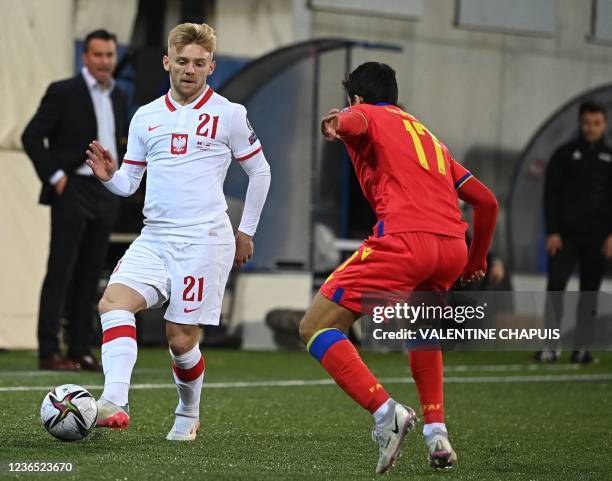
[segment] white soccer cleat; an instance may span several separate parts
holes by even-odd
[[[448,438],[448,433],[442,429],[436,428],[427,436],[425,436],[425,442],[427,446],[429,454],[429,462],[430,466],[436,469],[445,469],[452,468],[457,463],[458,459],[456,453],[452,448]]]
[[[404,440],[407,434],[414,429],[417,419],[415,411],[410,407],[395,403],[393,408],[384,425],[379,429],[375,427],[372,433],[373,440],[379,444],[379,458],[376,470],[376,474],[382,474],[392,467],[396,461],[401,455],[401,448]]]
[[[96,427],[105,427],[113,429],[127,429],[130,421],[129,414],[129,405],[119,406],[107,400],[100,398],[97,402],[98,414],[96,423]]]
[[[177,415],[173,426],[170,432],[167,434],[166,439],[172,441],[192,441],[196,439],[197,433],[200,427],[200,423],[198,419],[179,415]]]

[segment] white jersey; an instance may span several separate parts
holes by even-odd
[[[147,173],[143,236],[163,237],[165,241],[174,241],[201,244],[221,244],[233,242],[234,237],[229,219],[226,213],[227,207],[223,190],[223,184],[233,155],[239,161],[244,161],[258,154],[263,149],[248,121],[245,106],[231,102],[208,87],[202,95],[189,104],[183,106],[177,103],[167,94],[138,109],[130,124],[127,149],[123,167],[128,167],[130,176],[139,182],[146,167]]]

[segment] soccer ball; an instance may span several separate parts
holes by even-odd
[[[43,425],[50,434],[63,441],[72,441],[82,439],[88,435],[95,425],[98,411],[96,401],[88,391],[79,385],[71,384],[66,384],[57,387],[46,395],[43,400],[40,413]]]

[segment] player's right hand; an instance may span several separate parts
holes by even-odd
[[[254,245],[252,239],[252,237],[240,231],[238,231],[235,237],[236,241],[236,249],[234,263],[235,267],[240,267],[250,260],[253,255],[254,251]]]
[[[86,164],[90,167],[97,178],[103,181],[107,181],[111,179],[117,169],[117,163],[108,150],[106,150],[98,141],[94,141],[89,144],[89,148],[86,152],[87,156]]]
[[[340,138],[336,131],[339,125],[338,114],[340,111],[337,109],[331,109],[325,117],[321,121],[321,131],[326,140],[339,140]]]
[[[556,255],[558,251],[562,250],[563,246],[562,239],[560,235],[555,233],[556,234],[551,234],[547,236],[546,243],[546,249],[548,253],[551,257]]]

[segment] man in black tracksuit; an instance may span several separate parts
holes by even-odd
[[[547,314],[547,327],[559,327],[562,316],[563,296],[560,292],[565,290],[569,278],[578,263],[580,274],[580,295],[578,304],[575,343],[575,350],[572,354],[571,362],[592,363],[592,355],[583,348],[594,333],[589,333],[589,323],[594,319],[597,306],[597,296],[606,266],[606,258],[612,258],[612,148],[605,143],[604,136],[607,125],[606,109],[598,103],[587,101],[580,106],[580,135],[578,139],[560,146],[553,155],[548,165],[546,176],[544,202],[547,238],[546,247],[549,257]],[[559,351],[542,351],[536,355],[539,361],[556,360]]]

